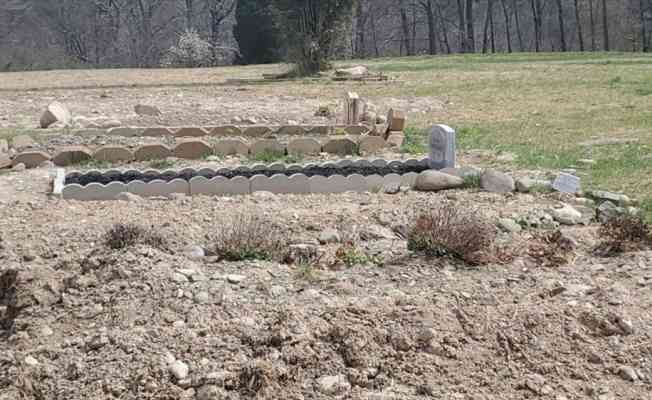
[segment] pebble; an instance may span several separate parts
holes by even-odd
[[[319,391],[324,394],[332,396],[342,394],[350,389],[351,386],[344,375],[337,375],[333,376],[326,376],[319,378],[318,383],[317,381]]]
[[[322,244],[338,243],[342,240],[338,231],[333,229],[327,229],[323,231],[322,231],[319,237],[319,242]]]
[[[634,327],[632,321],[628,319],[622,317],[618,317],[617,319],[617,323],[620,328],[626,335],[630,335],[634,333]]]
[[[205,252],[203,248],[199,246],[195,245],[191,245],[184,248],[183,252],[188,258],[193,259],[199,259],[205,257]]]
[[[194,295],[194,299],[195,303],[200,304],[205,304],[209,302],[210,298],[209,293],[204,291],[200,291],[202,292],[199,292]]]
[[[188,278],[184,275],[180,273],[176,272],[172,274],[170,279],[174,282],[179,283],[183,283],[188,282]]]
[[[189,368],[187,364],[179,360],[176,360],[170,364],[168,368],[169,372],[178,380],[176,381],[181,381],[187,378],[189,373]]]
[[[29,366],[36,366],[40,363],[34,357],[30,356],[26,356],[24,360],[24,363]]]
[[[243,275],[232,274],[228,275],[226,277],[227,282],[231,283],[232,284],[238,284],[245,280],[246,278],[247,277]]]
[[[627,380],[633,382],[637,380],[638,378],[636,371],[630,366],[620,366],[618,369],[618,375],[625,380]]]

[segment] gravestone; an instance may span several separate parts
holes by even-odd
[[[439,170],[446,168],[454,168],[456,160],[456,132],[450,127],[446,125],[435,125],[430,129],[429,142],[429,158],[430,168]]]
[[[560,173],[553,183],[553,189],[560,192],[573,194],[577,193],[581,191],[581,179],[574,175],[566,173]]]

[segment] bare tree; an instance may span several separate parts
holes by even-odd
[[[556,0],[557,7],[558,13],[558,18],[560,33],[560,47],[562,52],[567,52],[567,46],[565,32],[564,15],[564,11],[562,5],[562,0]]]
[[[595,25],[595,20],[594,13],[593,0],[588,0],[589,7],[590,21],[591,43],[591,47],[592,51],[596,51],[596,43],[595,36],[596,38]]]
[[[508,53],[512,53],[512,44],[510,28],[510,14],[505,0],[501,0],[501,4],[503,12],[504,18],[505,29],[505,33],[507,48]]]
[[[602,6],[603,28],[603,42],[604,50],[606,51],[610,51],[609,33],[608,20],[608,15],[607,2],[606,0],[602,0]]]
[[[577,32],[579,43],[580,51],[585,51],[582,25],[581,12],[580,14],[579,0],[574,0],[574,4],[575,16],[577,27]]]
[[[475,52],[475,42],[474,19],[474,14],[473,10],[474,0],[466,0],[465,12],[466,16],[466,52],[473,53]]]

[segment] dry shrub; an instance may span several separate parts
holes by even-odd
[[[251,214],[239,214],[225,221],[214,238],[213,253],[222,259],[229,261],[258,260],[283,260],[284,250],[287,246],[287,240],[282,229],[270,221]]]
[[[474,211],[463,209],[446,203],[432,209],[428,212],[418,215],[408,231],[408,248],[413,251],[422,252],[430,256],[449,256],[463,261],[468,264],[473,265],[508,262],[511,258],[510,251],[506,248],[499,246],[495,243],[497,232],[495,227]]]
[[[559,230],[536,234],[528,246],[528,255],[534,259],[541,267],[558,267],[570,263],[574,257],[575,243],[570,239],[566,237]]]
[[[640,216],[630,215],[623,215],[610,219],[601,225],[599,232],[602,242],[593,250],[597,255],[604,256],[614,256],[625,252],[642,250],[652,245],[652,231],[646,222]]]
[[[134,246],[140,244],[162,249],[166,249],[168,246],[167,240],[151,228],[146,228],[133,224],[116,223],[104,234],[104,242],[107,247],[116,250]]]

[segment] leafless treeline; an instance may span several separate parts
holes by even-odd
[[[358,0],[354,10],[353,25],[346,36],[348,55],[363,57],[470,52],[568,51],[620,50],[625,51],[649,51],[652,26],[652,0]],[[239,0],[1,0],[0,5],[0,70],[84,66],[157,66],[165,52],[185,29],[194,29],[215,47],[238,47],[232,30],[237,22],[235,10]],[[252,1],[260,5],[266,1]]]

